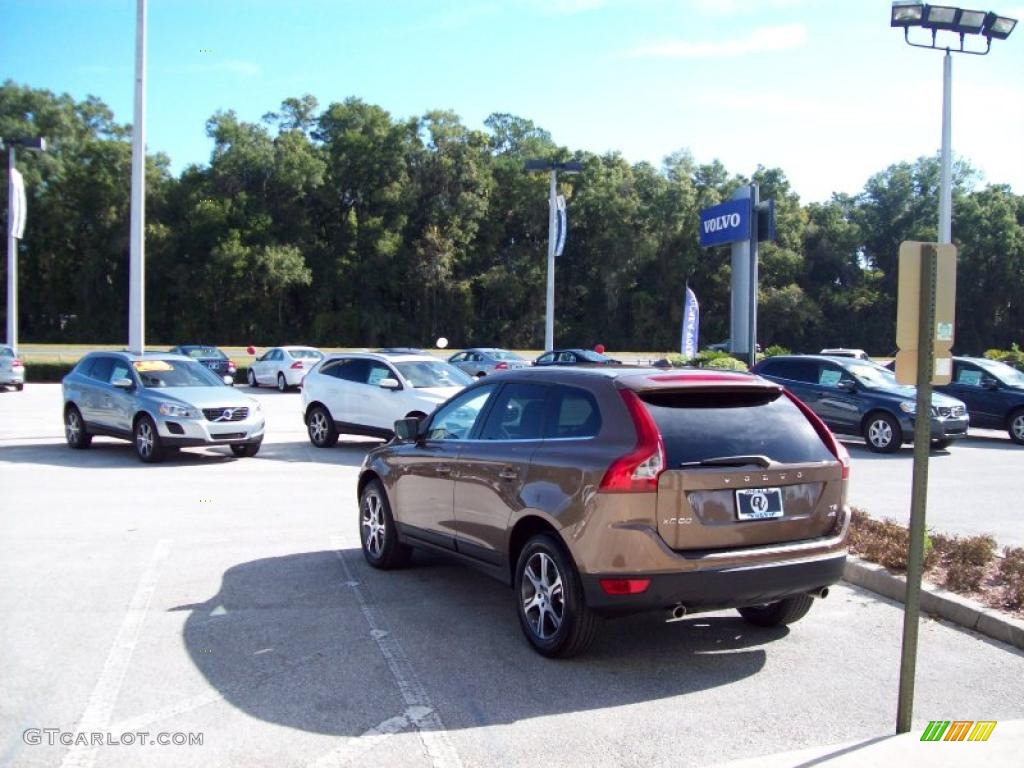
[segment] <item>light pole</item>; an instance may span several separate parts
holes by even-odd
[[[938,243],[951,243],[951,88],[952,66],[951,51],[977,55],[988,55],[992,39],[1006,39],[1015,28],[1016,20],[985,11],[963,9],[956,7],[932,5],[905,0],[895,0],[891,10],[891,27],[903,27],[905,40],[911,46],[945,51],[943,66],[943,93],[941,167],[938,236]],[[910,39],[910,27],[920,27],[931,32],[930,42],[915,42]],[[986,39],[985,50],[975,50],[965,46],[967,35],[980,35]],[[959,46],[951,47],[938,42],[938,32],[947,32],[959,37]]]
[[[583,169],[582,163],[573,161],[559,162],[544,160],[527,160],[523,169],[530,171],[550,171],[549,210],[549,225],[548,242],[545,331],[545,350],[552,350],[554,346],[554,275],[557,230],[557,174],[559,170],[565,173],[580,173]]]
[[[920,254],[921,266],[918,304],[917,355],[917,419],[915,423],[914,458],[904,612],[897,714],[897,733],[907,733],[912,727],[920,605],[920,587],[923,564],[928,478],[929,425],[925,415],[930,407],[934,364],[934,345],[940,338],[936,329],[937,273],[940,245],[951,244],[951,51],[985,56],[989,52],[992,39],[1006,39],[1017,22],[994,13],[896,0],[891,8],[891,27],[903,27],[905,41],[912,46],[944,51],[942,144],[938,238],[939,246],[927,243]],[[984,50],[968,48],[965,44],[968,35],[983,35],[986,41]],[[909,39],[912,26],[930,31],[930,41],[916,42]],[[938,43],[939,32],[960,37],[956,48]]]
[[[16,169],[15,147],[19,146],[31,151],[46,151],[46,142],[43,137],[29,138],[3,139],[3,143],[8,149],[8,221],[7,244],[7,308],[6,339],[13,352],[17,353],[18,310],[17,297],[18,292],[17,277],[18,260],[17,255],[18,241],[22,236],[26,217],[24,189],[23,181]]]

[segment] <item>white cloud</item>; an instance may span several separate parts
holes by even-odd
[[[734,57],[757,53],[788,50],[802,46],[807,41],[807,30],[803,24],[789,24],[780,26],[762,27],[754,30],[745,36],[731,39],[711,41],[667,41],[655,42],[640,46],[628,52],[627,56],[637,58],[686,58],[693,59]]]

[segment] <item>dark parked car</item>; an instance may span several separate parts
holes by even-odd
[[[1024,444],[1024,373],[1005,363],[982,358],[954,357],[952,380],[951,384],[935,387],[940,391],[957,398],[966,404],[972,426],[980,428],[1007,430],[1011,439],[1018,444]]]
[[[842,575],[849,518],[846,496],[849,463],[846,451],[813,413],[779,386],[746,373],[599,367],[553,368],[503,372],[483,378],[442,404],[429,418],[396,421],[396,440],[368,452],[358,480],[359,518],[363,555],[372,567],[387,569],[405,564],[413,546],[448,553],[511,585],[522,631],[538,653],[565,657],[582,651],[594,636],[596,616],[662,610],[666,619],[678,619],[690,612],[735,607],[751,624],[772,626],[796,622]]]
[[[222,378],[226,376],[231,378],[233,384],[237,368],[235,363],[217,347],[204,345],[179,345],[169,351],[174,354],[180,354],[191,358],[204,365]]]
[[[898,384],[893,374],[878,364],[853,358],[807,355],[803,356],[778,356],[766,359],[754,366],[753,372],[783,385],[805,403],[834,431],[842,434],[862,436],[870,450],[877,452],[895,452],[905,442],[912,440],[916,407],[916,388]],[[931,443],[938,448],[947,448],[954,440],[966,436],[969,420],[964,403],[941,393],[933,393],[931,412]]]
[[[591,350],[576,348],[562,349],[545,352],[534,361],[533,365],[537,366],[592,365],[618,365],[622,362]]]

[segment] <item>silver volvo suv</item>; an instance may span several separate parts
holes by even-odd
[[[87,354],[63,380],[63,413],[66,441],[71,448],[88,448],[95,434],[131,440],[139,459],[148,463],[160,461],[170,449],[207,445],[228,445],[236,457],[252,457],[258,452],[264,436],[265,421],[260,404],[254,399],[239,392],[206,367],[187,357],[168,353],[134,354],[123,352],[98,352]]]

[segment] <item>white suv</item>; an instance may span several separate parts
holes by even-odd
[[[337,442],[339,433],[364,435],[389,439],[393,436],[394,421],[405,417],[429,415],[437,406],[472,382],[472,378],[448,363],[424,354],[367,353],[333,354],[316,365],[303,379],[301,396],[305,423],[310,440],[317,447],[331,447]]]

